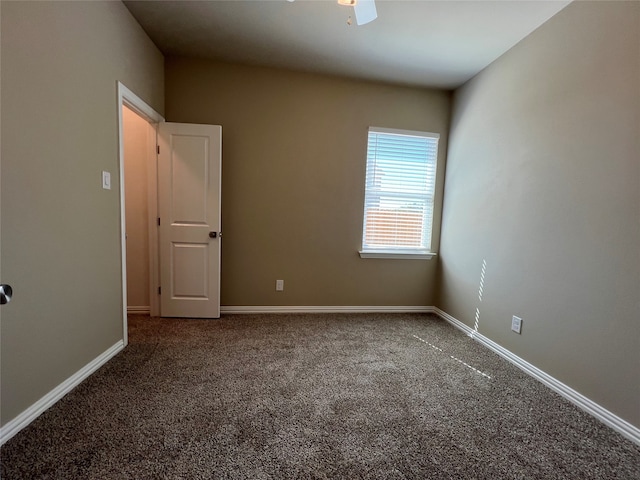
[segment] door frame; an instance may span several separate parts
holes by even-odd
[[[123,336],[124,346],[128,344],[127,301],[126,250],[126,221],[124,152],[123,107],[126,106],[148,122],[157,133],[157,124],[165,121],[164,117],[118,80],[117,87],[118,150],[120,218],[121,256],[121,274],[123,329]],[[147,159],[148,206],[149,214],[149,293],[150,315],[155,316],[159,315],[159,301],[157,293],[157,285],[159,285],[158,255],[158,235],[156,219],[158,214],[157,171],[156,138],[150,138]]]

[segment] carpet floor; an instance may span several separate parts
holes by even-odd
[[[640,448],[437,317],[429,314],[289,314],[285,315],[235,315],[216,320],[182,320],[130,316],[129,346],[0,448],[1,479],[487,479],[640,479]]]

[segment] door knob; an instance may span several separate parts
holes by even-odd
[[[209,237],[214,239],[222,236],[222,232],[217,233],[219,232],[211,231],[213,232],[209,232]]]
[[[3,304],[2,305],[6,304],[11,300],[12,296],[12,289],[10,285],[6,284],[0,284],[0,304]]]

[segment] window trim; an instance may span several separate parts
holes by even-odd
[[[364,248],[365,213],[363,210],[362,225],[362,241],[361,248],[358,252],[360,258],[395,259],[421,259],[430,260],[438,254],[430,249],[405,247],[391,248]],[[435,139],[438,143],[438,148],[441,134],[431,132],[375,127],[368,127],[367,136],[368,139],[370,133],[378,133],[396,135],[414,136]],[[434,161],[434,166],[435,172],[434,176],[433,207],[435,211],[436,195],[436,189],[438,160],[438,149]],[[431,247],[433,244],[433,236],[434,216],[432,211],[431,220]],[[369,155],[368,145],[365,157],[365,171],[369,165],[368,157]],[[366,186],[367,184],[365,179],[365,210],[366,208]]]
[[[422,259],[429,260],[438,255],[437,253],[428,251],[418,250],[410,250],[408,249],[400,251],[396,251],[379,249],[371,249],[369,250],[362,250],[358,251],[360,258],[396,259]]]

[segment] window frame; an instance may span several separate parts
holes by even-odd
[[[414,259],[430,259],[437,255],[432,249],[433,241],[434,214],[436,199],[436,190],[439,144],[440,134],[431,132],[396,129],[377,127],[370,126],[367,132],[367,149],[365,163],[365,188],[362,223],[362,228],[361,247],[358,252],[361,258]],[[427,193],[431,199],[431,203],[426,206],[431,209],[430,215],[425,211],[422,218],[422,228],[426,228],[424,222],[430,217],[431,221],[429,228],[429,245],[419,248],[404,246],[388,248],[371,246],[365,247],[365,235],[367,226],[366,221],[367,216],[368,180],[368,172],[373,162],[370,162],[369,140],[371,133],[401,136],[420,137],[424,138],[435,139],[436,145],[436,151],[433,160],[433,190]]]

